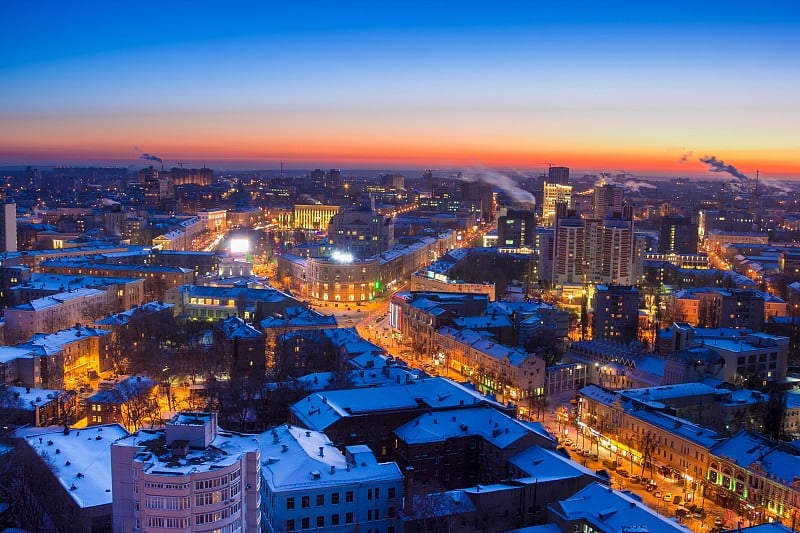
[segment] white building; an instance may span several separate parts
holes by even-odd
[[[158,531],[162,529],[235,533],[242,532],[254,533],[260,531],[260,453],[256,436],[227,432],[218,429],[216,413],[180,413],[168,422],[165,430],[142,430],[126,438],[118,439],[111,448],[111,466],[114,499],[113,503],[114,531],[118,533],[137,531]]]
[[[17,219],[16,204],[12,201],[4,202],[2,212],[2,221],[0,221],[0,252],[17,252]]]
[[[31,301],[5,310],[6,330],[6,342],[10,344],[16,342],[27,340],[35,333],[52,333],[73,326],[77,323],[89,323],[100,317],[108,314],[109,299],[107,291],[85,288],[81,288],[74,291],[60,293]]]
[[[287,425],[283,425],[261,435],[262,464],[260,473],[263,478],[262,499],[264,530],[270,532],[314,529],[332,532],[370,531],[385,533],[394,533],[402,530],[399,517],[403,500],[403,477],[396,463],[379,463],[366,445],[347,446],[343,455],[323,433]]]

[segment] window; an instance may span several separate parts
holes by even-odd
[[[291,498],[287,498],[287,502],[286,507],[287,510],[291,510],[295,509],[295,501],[293,497],[289,497]]]
[[[310,519],[309,517],[305,517],[303,518],[302,519],[302,529],[309,529],[310,527]]]
[[[337,514],[333,514],[335,515],[331,515],[331,525],[339,525],[340,521],[340,516]]]
[[[293,519],[289,519],[288,521],[287,519],[286,525],[287,531],[294,531],[295,529],[295,522]]]
[[[302,496],[302,508],[305,509],[310,507],[310,497],[306,495],[307,496]]]
[[[320,494],[316,496],[316,505],[319,506],[323,506],[324,504],[324,495],[322,494]]]
[[[388,498],[395,498],[395,487],[389,487],[388,490]]]
[[[325,523],[325,521],[324,516],[320,515],[321,516],[317,516],[316,521],[316,525],[319,529],[319,527],[324,527]]]
[[[345,523],[348,524],[353,523],[353,512],[347,512],[345,515]]]
[[[338,492],[331,494],[331,504],[339,504],[339,498],[340,500],[339,494]]]
[[[345,501],[348,503],[352,503],[354,500],[354,493],[351,491],[347,491]]]
[[[373,491],[370,487],[368,490],[368,500],[372,500]]]

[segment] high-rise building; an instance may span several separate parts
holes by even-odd
[[[637,335],[639,314],[638,312],[639,294],[635,286],[625,285],[597,285],[594,300],[593,329],[592,333],[594,339],[611,340],[626,344],[636,339]]]
[[[551,166],[548,171],[548,175],[547,182],[550,183],[562,185],[569,185],[569,179],[570,171],[568,167],[555,166]]]
[[[544,193],[542,207],[542,225],[552,225],[556,217],[556,204],[565,204],[567,208],[571,208],[572,194],[572,186],[563,184],[544,182]]]
[[[573,284],[582,284],[584,280],[584,271],[585,221],[572,211],[556,218],[553,252],[553,264],[552,269],[554,285]]]
[[[494,197],[491,185],[480,181],[473,182],[461,181],[461,199],[467,201],[479,203],[481,215],[481,221],[487,222],[493,219],[495,214],[494,207]]]
[[[514,248],[529,247],[534,243],[535,223],[535,217],[532,210],[514,210],[505,208],[501,208],[497,222],[498,246],[502,248]]]
[[[616,184],[604,184],[594,188],[593,209],[593,217],[603,219],[615,213],[621,213],[624,199],[624,188]]]
[[[330,169],[325,175],[325,188],[335,188],[341,186],[341,171],[338,169]]]
[[[12,199],[8,199],[3,205],[3,217],[0,226],[0,252],[17,252],[17,228],[16,205]]]
[[[216,413],[179,413],[168,422],[164,430],[144,430],[125,438],[117,439],[111,448],[114,531],[145,531],[177,528],[184,531],[236,531],[257,533],[260,529],[260,458],[259,443],[255,436],[218,431]]]
[[[583,219],[574,211],[564,209],[564,204],[560,204],[555,226],[553,257],[553,275],[552,280],[554,285],[587,284],[624,284],[629,285],[634,283],[634,243],[632,211],[628,205],[623,210],[623,214],[603,219]]]
[[[661,218],[660,225],[660,237],[658,245],[658,252],[663,253],[690,254],[696,254],[698,249],[698,225],[692,222],[690,218],[683,216],[670,215]]]
[[[632,219],[626,216],[607,218],[603,221],[603,238],[601,252],[602,266],[601,270],[603,282],[627,285],[635,283],[633,267],[634,247],[633,223]]]

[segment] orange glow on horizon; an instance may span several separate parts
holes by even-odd
[[[280,146],[259,147],[261,143],[225,145],[198,145],[165,143],[147,147],[149,151],[164,158],[168,166],[174,161],[206,161],[251,163],[282,161],[313,166],[321,163],[359,166],[424,167],[439,167],[462,168],[486,166],[490,167],[524,169],[540,169],[545,161],[552,161],[577,169],[592,169],[596,172],[625,170],[630,172],[651,173],[667,175],[697,175],[706,174],[705,166],[697,160],[682,162],[676,153],[651,154],[635,151],[614,151],[583,149],[538,150],[486,149],[471,148],[460,150],[444,147],[419,146],[415,143],[387,146],[364,143],[357,149],[343,143],[332,145],[298,145],[288,142]],[[46,159],[54,161],[106,160],[110,163],[137,160],[139,155],[125,146],[100,145],[90,148],[80,143],[55,147],[41,146],[22,148],[0,146],[0,154],[41,160]],[[779,176],[800,178],[800,164],[783,154],[771,153],[725,151],[725,160],[736,161],[736,166],[745,173],[754,173],[757,168],[763,176]],[[708,173],[709,177],[724,177],[724,175]]]

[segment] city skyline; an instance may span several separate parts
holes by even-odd
[[[356,168],[425,168],[492,167],[540,169],[550,162],[586,172],[627,171],[642,175],[714,176],[698,158],[712,155],[752,177],[757,168],[765,178],[800,178],[800,147],[794,127],[800,115],[795,92],[800,76],[791,66],[799,38],[797,10],[789,2],[758,6],[741,2],[675,3],[667,11],[627,2],[604,6],[581,2],[565,7],[510,3],[488,9],[480,3],[435,3],[418,9],[392,3],[376,6],[365,3],[264,6],[259,4],[219,12],[212,3],[162,5],[143,1],[134,12],[120,7],[93,8],[87,4],[36,6],[11,3],[0,8],[5,19],[15,21],[0,38],[0,123],[0,165],[93,164],[143,167],[143,154],[157,154],[170,166],[182,163],[228,168],[263,168],[284,160],[288,166],[348,166]]]

